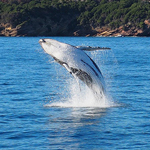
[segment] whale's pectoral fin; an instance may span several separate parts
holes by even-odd
[[[89,75],[84,71],[83,71],[80,69],[70,67],[66,64],[63,64],[63,65],[67,70],[68,72],[69,70],[70,74],[72,74],[77,81],[79,83],[77,79],[77,78],[84,82],[87,86],[91,88],[92,84],[92,79],[90,75]]]
[[[70,74],[72,72],[69,66],[67,65],[69,64],[64,63],[62,64]]]
[[[77,77],[82,81],[89,87],[93,86],[92,85],[92,79],[90,75],[89,75],[85,72],[80,69],[74,68],[70,68],[71,70],[72,75],[76,77]]]
[[[72,75],[76,80],[79,86],[80,89],[80,87],[79,78],[72,72],[76,72],[72,70],[70,70],[72,69],[68,66],[69,65],[64,63],[63,65],[70,74],[72,74]],[[81,92],[81,89],[80,90]]]
[[[76,48],[87,51],[101,50],[111,50],[111,48],[105,47],[98,47],[84,46],[76,46]]]

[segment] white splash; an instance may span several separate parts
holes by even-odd
[[[64,97],[58,101],[56,102],[51,102],[51,103],[44,106],[48,107],[98,107],[102,108],[113,107],[114,105],[114,104],[111,98],[107,96],[103,97],[103,99],[96,99],[94,95],[90,89],[85,85],[81,83],[79,89],[79,86],[76,81],[72,78],[71,78],[66,86],[68,93],[67,97],[65,99]]]

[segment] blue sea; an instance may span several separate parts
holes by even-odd
[[[130,150],[145,150],[150,149],[150,38],[146,37],[47,37],[76,46],[80,45],[85,46],[93,46],[110,47],[111,50],[87,52],[90,57],[94,60],[99,67],[104,77],[106,83],[107,99],[107,105],[95,104],[89,94],[89,89],[83,84],[81,89],[74,78],[69,74],[67,70],[58,64],[47,54],[43,50],[38,42],[42,37],[0,37],[0,150],[7,150],[90,150],[121,150],[125,149]]]

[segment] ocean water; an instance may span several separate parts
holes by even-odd
[[[88,88],[81,83],[81,90],[75,80],[65,69],[55,62],[51,57],[44,53],[38,42],[41,37],[0,37],[0,149],[5,150],[13,149],[24,150],[36,149],[43,150],[51,150],[55,149],[64,150],[89,150],[132,149],[145,150],[150,149],[150,38],[142,37],[66,37],[48,37],[73,45],[83,45],[108,47],[112,50],[88,52],[88,54],[96,62],[104,76],[106,84],[107,96],[106,105],[101,105],[99,102],[95,103]]]

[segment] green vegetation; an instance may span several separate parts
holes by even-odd
[[[144,26],[144,20],[146,19],[150,19],[150,3],[139,0],[115,0],[111,2],[107,2],[107,0],[102,0],[98,5],[89,11],[82,12],[78,19],[79,20],[81,25],[87,23],[94,23],[94,25],[102,27],[103,26],[107,26],[113,28],[111,29],[116,28],[122,25],[124,25],[128,23],[129,23],[133,24],[131,25],[136,27],[143,28]]]
[[[0,22],[6,23],[8,22],[14,25],[20,24],[25,21],[28,20],[33,17],[51,17],[56,21],[60,16],[65,15],[76,13],[78,17],[80,13],[85,11],[86,9],[90,10],[89,6],[90,7],[93,8],[93,3],[89,2],[83,2],[79,1],[79,2],[63,0],[57,1],[59,0],[32,0],[27,3],[22,0],[24,2],[19,2],[16,0],[10,0],[7,2],[0,2]]]
[[[148,0],[110,0],[87,0],[83,1],[77,0],[79,1],[69,0],[30,0],[32,1],[26,0],[2,0],[4,1],[0,1],[0,23],[11,23],[13,27],[18,26],[16,25],[21,25],[27,22],[32,18],[43,18],[47,19],[47,17],[56,22],[60,20],[62,16],[76,16],[76,20],[74,20],[75,22],[72,28],[75,26],[91,26],[95,27],[97,26],[101,27],[106,26],[112,29],[116,28],[120,26],[125,25],[133,26],[140,29],[144,29],[145,27],[144,20],[149,19],[150,19],[150,4]]]

